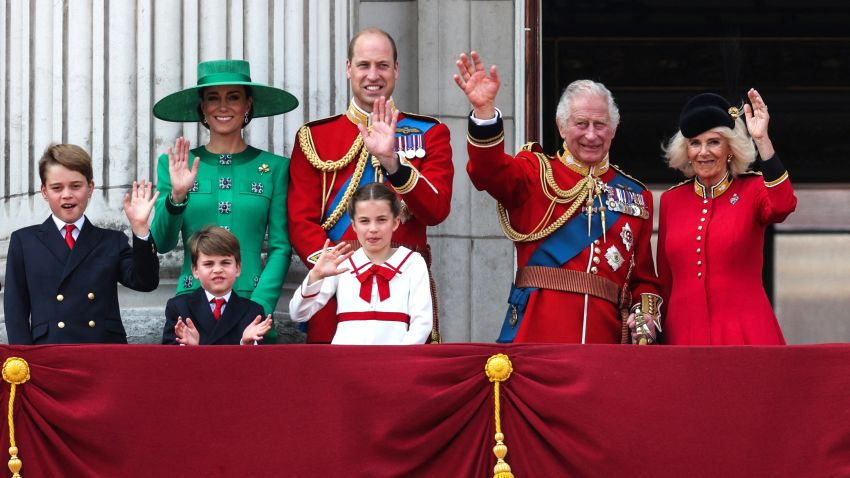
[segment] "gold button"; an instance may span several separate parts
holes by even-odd
[[[701,236],[697,236],[696,239],[697,241],[701,241],[702,237]]]
[[[709,211],[707,209],[703,209],[702,212],[704,214],[705,214]]]
[[[698,272],[697,277],[701,277],[702,275],[702,273],[700,272]]]
[[[701,224],[697,229],[701,231],[702,229],[703,231],[703,227]]]
[[[61,321],[59,322],[57,323],[59,324],[57,324],[59,328],[63,328],[65,327],[65,323]]]
[[[707,198],[706,200],[705,198],[703,201],[704,204],[707,204],[708,202]]]
[[[697,253],[701,253],[701,248],[697,248],[696,251]]]
[[[599,264],[600,262],[600,261],[599,257],[593,257],[592,261],[593,261],[594,264]]]
[[[701,260],[698,260],[697,263],[698,266],[701,266],[702,262]]]
[[[704,217],[700,219],[701,222],[705,222],[705,218]]]
[[[599,243],[601,242],[597,239],[598,240],[594,240],[594,244],[597,245],[601,244]]]
[[[64,296],[62,294],[58,294],[56,297],[56,300],[60,302],[64,300]]]
[[[597,274],[598,270],[597,267],[593,266],[592,268],[591,266],[590,272],[593,274]]]
[[[87,298],[90,300],[94,300],[95,298],[95,294],[91,292],[87,294]]]
[[[96,324],[94,320],[90,320],[88,323],[88,325],[90,328],[94,328]]]
[[[598,248],[594,248],[594,253],[599,254],[601,253],[601,250]]]

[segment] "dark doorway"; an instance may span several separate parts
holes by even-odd
[[[670,186],[682,178],[662,163],[659,144],[676,131],[678,114],[685,101],[694,94],[707,91],[719,93],[734,102],[743,99],[749,86],[757,87],[771,109],[770,134],[796,184],[850,182],[850,68],[850,3],[838,1],[752,1],[678,2],[658,0],[621,1],[540,1],[542,53],[541,76],[542,143],[547,151],[554,151],[560,142],[554,123],[554,110],[561,91],[571,80],[589,78],[606,83],[621,108],[622,120],[612,147],[612,161],[646,182]]]

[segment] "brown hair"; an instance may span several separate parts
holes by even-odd
[[[386,37],[391,45],[394,63],[397,63],[397,49],[396,44],[392,36],[385,31],[375,27],[369,27],[357,32],[351,39],[348,46],[347,57],[349,62],[352,60],[354,47],[357,40],[362,36],[366,34],[379,34]]]
[[[372,182],[358,189],[352,197],[347,207],[347,211],[351,219],[355,220],[356,204],[361,201],[374,200],[378,201],[383,200],[388,201],[393,217],[399,217],[401,210],[401,204],[395,192],[384,183]]]
[[[241,253],[238,239],[228,230],[219,226],[210,225],[202,228],[193,234],[189,240],[189,247],[193,266],[197,266],[198,256],[202,253],[206,255],[217,256],[234,256],[237,265],[241,265]]]
[[[39,173],[42,185],[45,185],[45,178],[48,167],[55,165],[60,165],[70,170],[78,172],[84,176],[89,184],[93,179],[93,173],[91,157],[84,149],[79,146],[72,144],[51,144],[46,149],[38,163]]]
[[[202,103],[204,99],[203,95],[206,88],[200,88],[197,90],[199,99],[198,100],[197,111],[199,123],[208,130],[210,129],[208,123],[204,121],[204,115]],[[242,121],[241,128],[243,129],[251,122],[254,117],[254,108],[252,104],[248,111],[247,121]],[[243,86],[246,97],[246,100],[253,98],[253,93],[251,87],[247,85],[235,85],[238,86]]]

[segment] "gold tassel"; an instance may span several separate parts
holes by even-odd
[[[501,430],[499,388],[500,382],[506,381],[509,377],[513,370],[511,361],[507,355],[501,354],[495,354],[488,359],[485,368],[485,372],[490,382],[494,383],[495,427],[496,431],[495,436],[496,445],[492,449],[497,458],[497,462],[494,468],[494,478],[515,478],[509,465],[504,459],[508,451],[507,447],[504,443],[504,436]]]
[[[9,452],[10,456],[8,467],[13,474],[13,478],[21,478],[20,471],[22,467],[22,461],[17,457],[18,450],[15,440],[13,414],[13,407],[16,389],[16,385],[21,385],[30,379],[30,370],[28,364],[24,359],[17,357],[8,357],[5,362],[2,369],[2,375],[4,380],[11,384],[9,399],[8,414],[8,419],[10,442]]]

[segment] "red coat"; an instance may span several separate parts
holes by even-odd
[[[666,191],[661,197],[658,248],[659,275],[662,281],[664,343],[681,345],[785,344],[784,338],[763,287],[762,276],[764,235],[767,224],[782,222],[795,209],[796,198],[786,173],[773,187],[766,187],[767,169],[764,180],[761,175],[746,175],[732,180],[727,187],[715,187],[714,198],[710,190],[701,196],[696,192],[704,189],[692,180]]]
[[[430,124],[430,128],[423,134],[425,157],[409,159],[410,164],[418,171],[418,175],[405,165],[393,176],[403,176],[407,173],[417,176],[411,189],[402,188],[403,184],[412,185],[407,181],[397,181],[395,177],[388,178],[388,183],[396,189],[411,215],[393,234],[393,241],[407,246],[412,249],[426,247],[426,227],[439,224],[449,215],[451,202],[453,169],[449,130],[445,125],[432,118],[400,113],[399,118],[400,123],[406,117]],[[328,234],[321,226],[327,215],[327,207],[322,210],[323,196],[330,203],[356,169],[357,157],[356,153],[351,162],[334,173],[321,171],[312,165],[296,137],[290,165],[290,187],[288,197],[289,230],[293,249],[310,268],[307,258],[322,248]],[[310,130],[315,150],[322,162],[338,161],[348,152],[360,132],[346,113],[306,124]],[[336,327],[335,304],[330,304],[310,321],[308,342],[330,342]],[[356,233],[348,226],[340,240],[356,239]],[[403,133],[399,127],[397,135]]]
[[[513,228],[523,234],[535,229],[552,203],[541,185],[540,163],[535,153],[524,151],[513,157],[504,152],[504,142],[500,140],[502,129],[500,120],[497,127],[477,127],[470,121],[469,161],[467,171],[475,187],[487,192],[506,208]],[[550,342],[581,343],[586,318],[585,343],[621,343],[622,323],[618,307],[613,303],[591,295],[540,288],[531,293],[522,320],[518,323],[514,342]],[[652,197],[650,192],[639,186],[648,214],[648,219],[623,213],[615,223],[608,221],[605,238],[600,237],[561,267],[609,278],[621,288],[626,284],[630,260],[635,259],[629,282],[631,300],[637,302],[641,293],[659,293],[650,244],[652,229]],[[570,168],[556,158],[548,158],[555,181],[560,189],[568,190],[585,176]],[[525,267],[533,253],[545,239],[530,242],[515,242],[518,268]],[[570,204],[555,204],[554,212],[547,224],[552,223],[569,208]],[[615,169],[606,165],[598,178],[607,183],[616,175]],[[605,256],[616,250],[624,260],[620,263]],[[579,212],[572,219],[586,222],[586,217]]]

